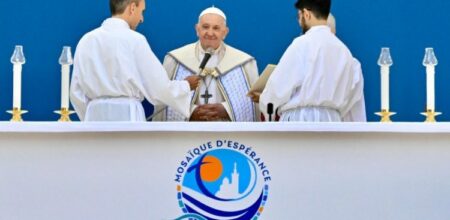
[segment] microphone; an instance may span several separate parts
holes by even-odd
[[[202,61],[199,67],[200,73],[202,72],[205,67],[207,63],[211,57],[214,51],[212,48],[207,48],[206,52]]]
[[[273,121],[272,120],[272,114],[274,113],[273,109],[274,111],[273,106],[274,108],[273,103],[268,103],[267,108],[267,113],[269,116],[269,122]]]

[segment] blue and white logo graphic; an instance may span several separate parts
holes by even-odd
[[[178,169],[176,177],[178,198],[179,205],[185,215],[179,219],[187,218],[191,219],[252,220],[258,219],[263,211],[267,200],[270,180],[269,172],[266,166],[252,149],[236,142],[226,141],[222,141],[210,142],[192,150]]]

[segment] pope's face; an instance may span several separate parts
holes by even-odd
[[[196,32],[202,47],[205,49],[210,48],[217,49],[221,45],[223,41],[226,37],[229,31],[229,30],[223,17],[215,14],[205,14],[200,18],[199,22],[196,26]]]
[[[144,17],[143,14],[146,8],[145,0],[141,0],[137,6],[134,2],[132,3],[131,4],[131,9],[130,7],[131,13],[130,29],[136,30],[137,26],[144,21]]]

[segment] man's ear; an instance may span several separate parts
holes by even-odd
[[[229,33],[229,29],[227,26],[225,29],[225,33],[223,38],[225,38],[222,40],[226,40],[225,39]]]
[[[130,15],[132,15],[135,11],[137,7],[137,6],[135,2],[131,2],[130,6],[129,4]]]
[[[306,20],[310,20],[312,15],[312,12],[308,10],[303,10],[303,16],[304,16]]]
[[[200,25],[198,22],[195,26],[195,29],[197,37],[200,37]]]

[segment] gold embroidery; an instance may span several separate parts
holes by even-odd
[[[216,78],[220,75],[219,74],[216,70],[216,69],[209,68],[205,68],[200,74],[201,77],[205,77],[209,75],[210,75],[215,78]]]

